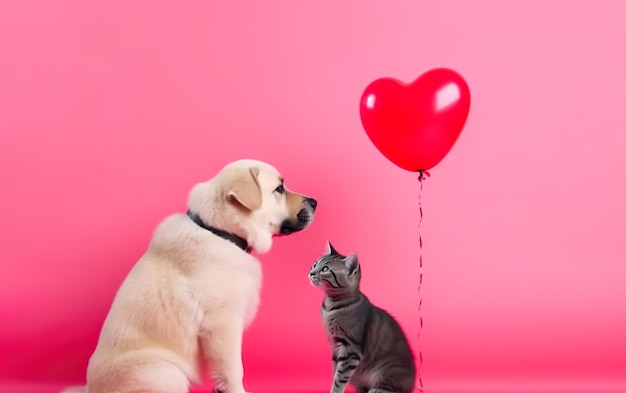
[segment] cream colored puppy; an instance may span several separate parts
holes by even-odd
[[[259,261],[248,252],[253,249],[260,253],[269,251],[274,236],[290,234],[308,227],[312,222],[317,202],[313,199],[287,190],[278,171],[267,163],[251,160],[241,160],[227,165],[211,180],[197,185],[191,190],[188,201],[188,214],[172,214],[157,227],[147,250],[132,269],[119,289],[102,328],[96,349],[90,359],[87,371],[87,386],[66,391],[96,393],[188,393],[190,384],[202,384],[202,371],[208,363],[216,391],[226,393],[243,393],[242,335],[245,328],[252,320],[258,307],[261,284],[261,267]]]

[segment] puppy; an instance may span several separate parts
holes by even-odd
[[[242,338],[244,330],[253,320],[258,306],[262,275],[259,261],[249,253],[252,249],[261,254],[270,250],[274,236],[286,235],[305,229],[313,220],[317,203],[314,199],[289,191],[278,171],[268,163],[252,160],[241,160],[227,165],[213,179],[196,185],[189,194],[187,214],[175,214],[168,217],[156,228],[147,250],[131,270],[119,289],[103,325],[96,348],[89,361],[87,372],[87,386],[64,391],[66,392],[111,393],[187,393],[191,384],[202,384],[202,372],[208,364],[216,393],[246,393],[243,385]]]

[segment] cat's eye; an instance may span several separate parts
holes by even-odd
[[[284,185],[282,184],[278,186],[274,191],[280,194],[283,194],[285,191]]]
[[[329,267],[328,266],[324,266],[321,271],[323,272],[327,272],[329,269]]]

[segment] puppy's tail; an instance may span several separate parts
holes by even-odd
[[[74,387],[70,387],[60,392],[61,393],[88,393],[87,387],[85,386],[76,386]]]

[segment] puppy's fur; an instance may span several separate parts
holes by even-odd
[[[261,268],[257,259],[230,241],[201,226],[184,214],[174,214],[165,219],[157,228],[147,250],[132,269],[119,289],[102,328],[97,346],[89,361],[86,387],[70,389],[64,392],[113,393],[186,393],[191,384],[201,384],[203,371],[207,363],[217,391],[228,393],[244,393],[241,350],[243,329],[252,321],[257,309],[261,284]],[[250,247],[260,253],[266,252],[271,248],[273,236],[290,234],[308,227],[313,219],[317,201],[285,189],[279,172],[267,163],[251,160],[240,160],[226,166],[211,180],[197,185],[191,190],[188,201],[189,212],[194,213],[206,225],[235,235],[247,241]]]

